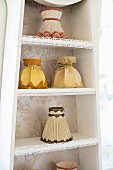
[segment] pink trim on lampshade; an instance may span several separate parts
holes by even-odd
[[[61,21],[57,18],[46,18],[42,20],[44,21],[43,22],[47,20],[52,20]]]

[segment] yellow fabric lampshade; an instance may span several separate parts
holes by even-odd
[[[24,64],[26,67],[21,71],[19,81],[19,88],[26,89],[30,88],[33,89],[37,89],[46,88],[48,87],[47,84],[45,76],[42,70],[38,67],[41,63],[41,60],[39,59],[33,58],[35,59],[23,59],[24,63]]]
[[[68,56],[61,56],[63,57],[59,57],[57,61],[59,67],[58,70],[56,70],[53,80],[53,82],[52,87],[57,88],[77,88],[84,87],[82,81],[82,79],[80,73],[71,65],[75,63],[76,63],[76,57]]]

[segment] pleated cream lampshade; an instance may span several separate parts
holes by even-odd
[[[76,57],[70,56],[61,56],[63,57],[59,57],[57,61],[58,65],[59,68],[56,71],[54,76],[53,79],[52,87],[57,88],[77,88],[84,87],[82,81],[81,75],[80,74],[73,66],[74,63],[76,63]]]
[[[47,121],[44,128],[41,139],[42,141],[52,143],[57,142],[55,143],[60,142],[64,142],[72,140],[72,136],[69,129],[64,113],[64,108],[62,107],[50,107],[49,110],[48,120]]]
[[[65,34],[60,22],[60,19],[62,15],[63,11],[61,9],[57,8],[46,8],[40,11],[42,19],[43,19],[43,22],[39,31],[39,32],[36,33],[36,36],[53,37],[56,38],[68,38],[66,34]]]
[[[23,59],[25,67],[21,72],[20,74],[19,83],[19,88],[24,89],[29,89],[29,88],[33,89],[37,89],[46,88],[48,87],[47,84],[45,76],[43,72],[38,66],[40,66],[41,62],[41,60],[37,58],[33,58],[29,59]]]

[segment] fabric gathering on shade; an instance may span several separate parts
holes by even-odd
[[[37,89],[46,88],[48,87],[45,76],[43,72],[38,66],[42,65],[41,64],[41,59],[37,58],[33,58],[29,59],[23,59],[25,68],[21,71],[19,81],[19,88],[24,89],[29,89],[29,88],[33,89]]]
[[[59,57],[57,61],[58,65],[59,68],[56,71],[54,75],[53,80],[52,87],[57,88],[80,88],[84,87],[80,73],[73,67],[73,64],[77,63],[76,62],[76,57],[70,56],[61,56],[63,57]]]

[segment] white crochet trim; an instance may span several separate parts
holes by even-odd
[[[34,154],[41,153],[57,151],[69,149],[71,149],[85,147],[96,145],[98,145],[99,141],[98,138],[92,138],[84,136],[78,133],[74,134],[73,135],[73,140],[69,142],[49,144],[45,143],[41,141],[40,142],[40,138],[32,138],[20,139],[16,140],[16,145],[14,154],[15,156],[24,155]]]
[[[22,44],[33,45],[45,46],[62,47],[67,47],[78,48],[93,49],[93,44],[91,43],[93,42],[80,40],[66,39],[51,38],[41,37],[23,35],[22,38]]]

